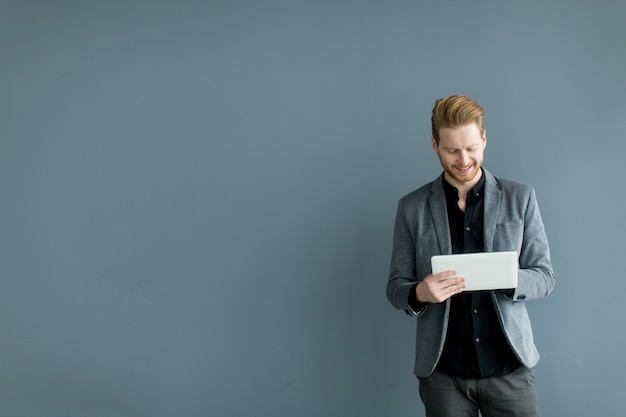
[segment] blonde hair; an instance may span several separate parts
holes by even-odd
[[[460,95],[452,95],[445,98],[436,100],[432,113],[431,121],[432,125],[432,135],[438,145],[440,139],[439,134],[439,129],[444,128],[451,128],[468,125],[474,123],[478,126],[481,136],[484,136],[486,132],[484,125],[484,109],[475,101],[466,96]]]

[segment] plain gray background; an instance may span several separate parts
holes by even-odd
[[[454,93],[468,94],[485,106],[488,142],[485,166],[496,174],[535,185],[551,245],[558,286],[549,298],[528,303],[542,360],[535,371],[544,416],[622,416],[626,408],[624,236],[626,128],[626,2],[616,1],[359,1],[224,1],[189,2],[89,1],[0,1],[0,416],[234,416],[363,417],[424,416],[412,370],[415,323],[384,299],[397,199],[440,174],[440,167],[430,147],[430,112],[435,99]]]

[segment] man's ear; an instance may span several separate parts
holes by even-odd
[[[434,137],[435,136],[431,136],[431,145],[433,150],[437,155],[438,153],[438,146],[436,141]]]

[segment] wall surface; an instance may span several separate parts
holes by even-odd
[[[352,1],[0,1],[0,416],[64,417],[155,416],[393,417],[424,416],[412,370],[414,320],[393,309],[384,297],[397,199],[441,173],[430,146],[429,117],[435,99],[455,92],[470,95],[485,106],[488,141],[485,166],[496,174],[535,185],[550,241],[558,285],[550,298],[528,303],[542,360],[535,371],[544,416],[622,416],[626,405],[624,249],[626,236],[624,178],[626,147],[626,2],[614,1]]]

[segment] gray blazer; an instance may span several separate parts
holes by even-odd
[[[493,303],[506,337],[512,349],[522,364],[528,367],[534,367],[540,358],[534,342],[531,325],[524,301],[546,297],[554,287],[555,279],[550,260],[549,246],[534,190],[531,186],[494,176],[484,168],[485,181],[484,200],[484,251],[517,251],[519,258],[518,288],[513,291],[491,291]],[[419,377],[427,377],[433,372],[442,352],[446,334],[450,307],[450,301],[429,304],[420,311],[414,313],[408,304],[409,292],[413,284],[422,280],[431,273],[430,258],[435,255],[450,254],[452,249],[442,176],[407,195],[399,201],[395,223],[390,274],[387,286],[387,297],[393,306],[416,317],[416,348],[414,373]]]

